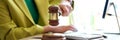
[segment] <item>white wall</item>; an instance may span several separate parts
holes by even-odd
[[[75,0],[75,10],[73,11],[74,17],[74,25],[82,32],[86,32],[84,31],[91,32],[95,32],[91,30],[93,30],[97,31],[98,29],[103,31],[106,32],[119,32],[118,29],[118,27],[115,16],[108,16],[107,15],[105,19],[102,19],[102,16],[104,8],[105,2],[107,0]],[[110,2],[114,2],[115,3],[118,16],[120,16],[120,10],[119,12],[120,8],[120,3],[119,5],[120,1],[120,0],[110,0]],[[112,6],[109,11],[108,12],[108,13],[112,13],[114,15],[114,12]]]

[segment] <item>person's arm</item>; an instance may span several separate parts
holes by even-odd
[[[72,5],[70,4],[72,4],[71,1],[73,0],[63,0],[59,5],[60,8],[62,13],[62,16],[68,16],[73,9]]]
[[[65,25],[61,26],[50,26],[44,27],[44,33],[48,32],[59,33],[63,33],[69,30],[74,31],[75,30],[73,26],[72,25],[68,25],[64,26]]]
[[[44,29],[44,28],[38,25],[34,25],[30,27],[18,27],[17,24],[15,24],[10,15],[9,10],[8,12],[8,7],[4,2],[3,0],[0,0],[0,39],[3,40],[16,40],[27,37],[33,35],[41,33],[43,33]]]
[[[62,16],[68,16],[71,11],[72,11],[72,6],[74,5],[71,5],[72,1],[73,0],[49,0],[50,7],[52,5],[58,5],[59,6],[62,13]]]

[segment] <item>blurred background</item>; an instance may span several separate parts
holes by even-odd
[[[62,16],[59,17],[60,23],[60,25],[70,25],[71,24],[75,26],[75,28],[77,28],[80,32],[87,33],[97,33],[101,32],[106,33],[119,33],[120,32],[119,29],[120,25],[119,27],[118,25],[115,14],[114,9],[114,7],[113,6],[109,7],[108,8],[107,12],[105,12],[113,15],[110,16],[106,14],[105,18],[104,19],[102,18],[105,4],[106,0],[73,0],[75,1],[74,4],[74,10],[71,12],[73,13],[68,16],[70,17],[60,17]],[[108,6],[112,1],[115,5],[115,7],[117,15],[118,20],[120,23],[120,3],[119,5],[120,1],[120,0],[109,0]]]

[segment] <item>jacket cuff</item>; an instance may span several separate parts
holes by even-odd
[[[44,27],[39,25],[35,25],[37,26],[37,34],[43,33],[44,31]]]

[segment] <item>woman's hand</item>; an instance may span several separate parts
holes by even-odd
[[[64,0],[66,1],[62,1],[59,6],[62,13],[62,16],[68,16],[71,11],[72,11],[72,7],[70,3],[71,2]]]
[[[74,27],[70,25],[68,26],[60,26],[53,28],[53,32],[56,33],[63,33],[69,30],[72,30],[70,31],[74,30]]]
[[[50,32],[59,33],[63,33],[69,30],[74,30],[75,28],[71,25],[67,25],[69,26],[52,26],[44,27],[44,32]]]

